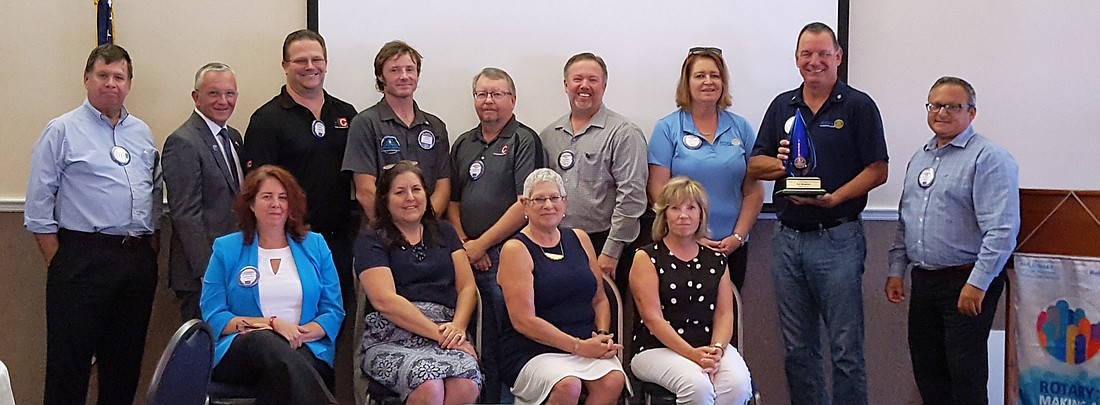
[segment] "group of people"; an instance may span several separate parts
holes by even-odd
[[[380,102],[360,112],[323,89],[328,57],[323,37],[309,30],[294,31],[282,44],[285,87],[252,115],[244,135],[227,124],[238,98],[235,74],[225,63],[207,63],[195,75],[194,112],[165,142],[162,160],[147,126],[123,107],[134,69],[128,52],[116,45],[99,45],[89,56],[83,77],[88,96],[82,106],[49,122],[33,151],[25,221],[49,266],[47,285],[47,363],[45,404],[83,402],[92,355],[98,360],[101,404],[133,402],[157,276],[155,259],[164,180],[172,222],[169,283],[181,303],[181,319],[204,318],[216,335],[214,381],[261,386],[262,403],[332,403],[335,381],[336,341],[350,318],[365,324],[359,347],[362,373],[411,403],[438,404],[511,401],[522,404],[614,404],[630,386],[619,354],[626,342],[631,375],[674,391],[680,404],[745,403],[753,393],[748,368],[734,345],[734,291],[745,285],[749,236],[765,200],[762,182],[786,178],[793,116],[800,112],[812,136],[824,195],[779,197],[771,260],[792,404],[831,403],[824,379],[819,325],[824,325],[832,361],[832,403],[867,404],[862,291],[866,243],[860,217],[869,191],[887,181],[887,150],[879,111],[870,97],[836,78],[843,51],[829,26],[811,22],[800,31],[794,58],[804,84],[775,98],[757,131],[731,107],[729,70],[719,48],[691,48],[682,64],[673,112],[658,122],[647,142],[641,129],[602,103],[609,73],[604,59],[588,52],[566,61],[562,79],[571,110],[538,133],[516,119],[517,85],[504,70],[485,67],[472,80],[472,102],[480,125],[456,137],[453,148],[444,123],[414,102],[423,56],[401,40],[385,43],[373,62]],[[891,302],[905,300],[904,276],[911,268],[910,345],[917,385],[926,403],[982,403],[985,393],[985,343],[1018,227],[1017,166],[1010,155],[969,126],[977,111],[974,89],[963,79],[945,77],[933,84],[926,107],[933,137],[909,162],[885,292]],[[629,337],[613,335],[604,275],[628,292],[636,312]],[[469,338],[479,296],[484,314],[480,357]],[[366,312],[357,314],[355,296],[360,286],[367,295]],[[655,213],[651,231],[641,229],[647,205]]]

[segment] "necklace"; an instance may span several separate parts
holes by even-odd
[[[564,248],[560,241],[557,245],[559,248],[559,252],[553,252],[552,250],[548,251],[547,248],[540,246],[540,248],[543,252],[544,256],[551,260],[558,261],[563,260],[565,256],[564,253]]]

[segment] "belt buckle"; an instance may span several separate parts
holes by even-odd
[[[122,245],[127,247],[131,247],[136,246],[142,241],[142,236],[126,235],[122,240]]]

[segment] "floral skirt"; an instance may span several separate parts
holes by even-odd
[[[403,401],[416,388],[425,381],[449,378],[463,378],[475,381],[480,388],[482,384],[482,377],[476,359],[468,353],[458,350],[440,348],[435,340],[425,338],[400,328],[375,311],[366,315],[364,333],[360,349],[362,362],[360,366],[363,372],[379,383],[399,394]],[[439,323],[448,322],[453,319],[454,310],[439,304],[426,302],[412,302],[422,313],[434,322]]]

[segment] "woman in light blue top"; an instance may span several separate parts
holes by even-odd
[[[710,237],[699,240],[703,245],[729,256],[730,277],[739,290],[743,285],[747,263],[746,245],[751,230],[761,209],[764,194],[762,182],[747,177],[747,167],[750,150],[755,141],[755,133],[745,118],[726,110],[731,104],[728,70],[720,49],[707,47],[691,48],[683,64],[676,94],[677,110],[658,121],[648,144],[649,180],[647,188],[649,202],[653,204],[672,176],[686,176],[701,182],[712,202],[711,215],[706,225]]]

